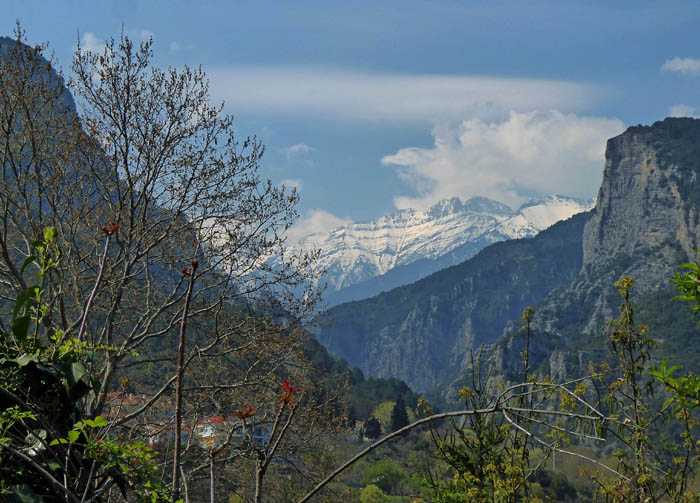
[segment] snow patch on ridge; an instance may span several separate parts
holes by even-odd
[[[321,270],[325,270],[324,280],[332,292],[386,273],[397,266],[406,265],[421,259],[435,259],[469,243],[477,243],[482,248],[496,241],[533,236],[556,222],[593,207],[594,201],[571,198],[563,196],[548,196],[542,199],[529,201],[516,212],[502,203],[483,197],[475,197],[465,201],[455,197],[441,201],[425,211],[410,209],[401,210],[371,221],[354,223],[340,226],[328,233],[315,233],[302,237],[296,246],[303,249],[321,248],[321,253],[317,266]]]

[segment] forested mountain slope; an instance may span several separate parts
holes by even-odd
[[[519,316],[523,308],[544,298],[554,287],[569,283],[578,273],[582,263],[581,237],[588,214],[582,213],[555,225],[532,238],[514,240],[493,244],[466,262],[438,272],[413,284],[398,288],[366,300],[344,304],[329,310],[327,318],[333,324],[319,329],[315,335],[327,348],[371,376],[398,377],[415,389],[424,391],[457,374],[468,363],[471,349],[483,343],[496,342],[508,321]]]

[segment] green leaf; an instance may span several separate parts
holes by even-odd
[[[37,354],[35,354],[25,353],[21,355],[15,360],[17,364],[21,367],[25,366],[31,362],[37,362],[38,358]]]
[[[76,430],[72,430],[68,432],[68,439],[71,443],[75,443],[79,437],[80,432]]]
[[[13,318],[16,318],[20,313],[20,312],[29,302],[37,297],[37,292],[39,291],[39,287],[37,285],[28,287],[25,291],[20,293],[17,297],[13,311]]]
[[[61,469],[61,465],[58,462],[54,461],[48,461],[47,464],[48,467],[53,471]]]
[[[94,418],[94,422],[96,427],[104,427],[108,425],[107,421],[104,417],[100,416],[98,416]]]
[[[31,320],[29,316],[23,316],[13,320],[12,327],[12,332],[14,336],[18,341],[22,342],[26,340],[28,335]]]
[[[44,231],[43,235],[45,243],[49,244],[54,242],[56,238],[57,234],[56,228],[54,227],[47,227]]]
[[[75,362],[71,364],[71,374],[74,382],[78,382],[87,372],[86,368],[84,366],[81,362]]]
[[[38,256],[34,255],[30,255],[23,262],[19,272],[20,276],[23,276],[24,272],[26,269],[30,264],[38,259]]]

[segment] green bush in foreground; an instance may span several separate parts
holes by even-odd
[[[63,331],[52,329],[47,316],[45,286],[48,281],[61,283],[60,254],[55,242],[55,229],[48,228],[41,239],[32,244],[32,254],[23,263],[21,273],[36,267],[35,282],[17,296],[9,323],[1,325],[0,334],[0,497],[21,501],[82,503],[105,500],[110,491],[117,490],[131,501],[170,501],[151,460],[153,453],[144,443],[123,444],[112,441],[106,431],[107,421],[101,416],[86,418],[80,405],[83,397],[100,392],[98,381],[88,378],[84,363],[87,359],[100,358],[100,352],[109,349],[90,347],[76,338],[64,337]]]

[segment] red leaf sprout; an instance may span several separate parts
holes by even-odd
[[[106,234],[111,236],[117,233],[120,227],[119,226],[116,222],[112,221],[109,225],[102,228],[102,231]]]
[[[255,416],[256,412],[255,411],[254,405],[250,404],[243,404],[241,409],[235,411],[235,415],[241,420]]]
[[[285,380],[281,386],[282,390],[282,394],[278,397],[278,402],[284,404],[291,406],[294,399],[297,393],[302,390],[299,388],[294,388],[291,384],[289,380]]]

